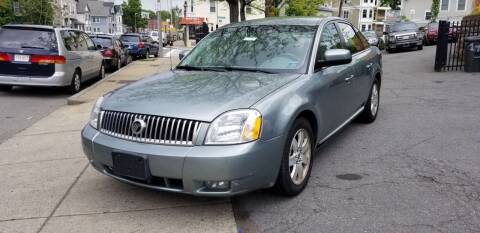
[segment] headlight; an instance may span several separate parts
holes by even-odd
[[[98,120],[100,113],[100,108],[102,103],[104,99],[103,95],[102,97],[98,98],[98,99],[95,104],[92,110],[89,123],[93,128],[97,129],[98,127]]]
[[[209,127],[205,143],[209,145],[216,144],[236,144],[250,142],[259,139],[262,125],[262,116],[257,110],[249,109],[245,109],[243,110],[236,110],[225,113],[216,118]]]
[[[395,42],[396,38],[395,36],[390,36],[389,39],[391,42]]]

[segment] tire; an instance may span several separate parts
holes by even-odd
[[[148,59],[150,56],[150,52],[148,49],[143,57],[144,59]]]
[[[389,53],[393,53],[396,52],[392,49],[387,48],[386,51]]]
[[[4,92],[8,92],[12,90],[13,88],[13,86],[11,85],[0,85],[0,91]]]
[[[423,45],[419,45],[417,48],[417,50],[423,50]]]
[[[367,101],[365,105],[365,107],[363,111],[360,115],[358,119],[361,122],[366,123],[370,123],[374,122],[378,114],[379,107],[380,103],[380,84],[378,80],[375,80],[373,84]]]
[[[81,88],[82,88],[82,84],[81,75],[79,71],[75,71],[74,75],[73,75],[71,83],[67,88],[67,89],[70,94],[75,94],[79,92],[80,92]]]
[[[122,61],[120,57],[118,57],[117,61],[117,65],[115,69],[118,70],[120,70],[122,67]]]
[[[157,51],[154,55],[155,58],[158,58],[159,56],[159,50],[157,50]]]
[[[99,71],[98,78],[100,80],[104,79],[106,75],[105,74],[105,67],[103,63],[102,64]]]
[[[294,123],[288,134],[282,157],[279,173],[274,187],[278,193],[287,196],[293,196],[297,195],[303,191],[307,184],[311,173],[314,150],[314,145],[315,141],[313,135],[310,123],[304,118],[299,118]],[[304,139],[303,141],[305,144],[300,151],[294,148],[298,148],[298,140],[300,140],[302,134]],[[302,171],[302,173],[297,173]]]

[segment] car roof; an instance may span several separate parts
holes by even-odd
[[[269,17],[267,18],[251,20],[242,22],[230,24],[223,27],[236,27],[245,26],[266,25],[298,25],[315,26],[319,25],[323,22],[334,20],[340,20],[345,21],[345,19],[337,17]]]
[[[99,37],[104,38],[114,38],[114,36],[105,34],[93,34],[95,35],[90,35],[90,37],[95,38]]]
[[[137,33],[126,33],[124,34],[120,35],[122,36],[141,36],[141,34]]]
[[[54,27],[53,26],[41,25],[25,24],[8,24],[3,26],[4,28],[13,27],[17,27],[30,28],[35,29],[33,28],[42,29],[52,29],[53,31]]]

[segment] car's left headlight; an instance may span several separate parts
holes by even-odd
[[[251,109],[243,109],[241,110],[236,110],[224,113],[215,119],[211,124],[208,130],[205,142],[206,145],[237,144],[254,141],[260,138],[260,136],[262,125],[262,116],[257,110]]]
[[[101,105],[104,99],[103,95],[102,97],[98,98],[98,99],[95,104],[92,110],[89,123],[93,128],[98,129],[98,121],[101,109]]]

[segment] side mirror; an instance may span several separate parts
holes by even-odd
[[[318,65],[322,67],[329,66],[335,66],[340,65],[347,64],[351,63],[352,59],[352,56],[350,51],[346,49],[332,49],[326,51],[324,57],[325,60],[317,61]]]
[[[179,54],[179,60],[181,60],[190,53],[190,50],[182,50]]]
[[[382,33],[384,34],[382,35],[386,35],[390,34],[386,31]]]
[[[99,50],[103,49],[102,45],[98,44],[96,46],[97,51],[98,50]]]

